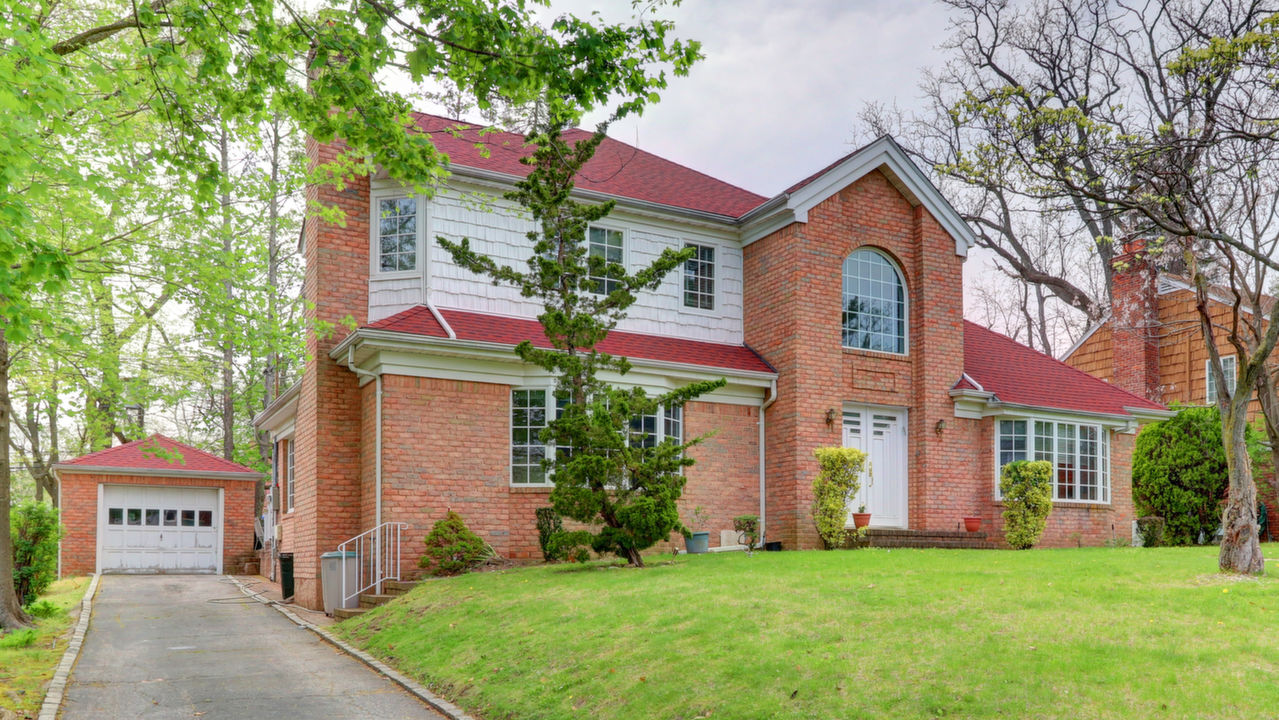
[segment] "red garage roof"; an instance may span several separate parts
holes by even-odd
[[[764,202],[766,198],[612,138],[605,138],[592,158],[578,175],[575,183],[579,189],[736,218]],[[522,135],[496,131],[480,134],[480,126],[429,114],[415,114],[419,127],[430,134],[435,147],[449,156],[451,164],[523,177],[529,172],[529,167],[519,162],[520,158],[531,154]],[[564,138],[570,143],[589,137],[591,133],[577,128],[564,132]],[[484,145],[483,152],[476,144]]]
[[[597,346],[599,350],[615,356],[695,365],[718,369],[772,373],[773,369],[750,347],[614,330]],[[536,347],[551,348],[539,322],[535,320],[447,309],[440,309],[441,314],[454,331],[458,340],[489,342],[513,346],[528,339]],[[441,338],[447,337],[447,332],[440,325],[426,306],[419,305],[368,325],[372,329],[385,330]]]
[[[964,373],[981,387],[976,387],[965,379],[955,386],[962,389],[983,390],[994,394],[998,400],[1006,403],[1070,411],[1124,415],[1132,415],[1126,408],[1166,411],[1164,407],[1085,373],[1000,334],[966,320],[964,326]]]
[[[261,473],[245,466],[229,461],[159,434],[154,434],[149,437],[81,456],[58,464],[56,468],[70,470],[82,468],[157,471],[180,471],[186,474],[211,473],[239,473],[259,477]],[[181,456],[172,460],[156,455],[159,448],[166,453]]]

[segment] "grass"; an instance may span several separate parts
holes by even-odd
[[[68,630],[72,624],[72,617],[68,611],[79,604],[88,585],[89,577],[77,577],[55,581],[40,599],[58,607],[58,612],[50,617],[37,620],[37,626],[32,630],[19,631],[0,636],[0,707],[15,712],[18,718],[35,718],[45,695],[45,687],[51,678],[68,642]]]
[[[336,631],[483,718],[862,718],[1017,718],[1273,718],[1279,715],[1279,579],[1219,576],[1215,548],[1096,549],[1034,551],[878,550],[701,555],[657,558],[646,570],[568,565],[533,567],[426,582],[398,601],[337,626]]]

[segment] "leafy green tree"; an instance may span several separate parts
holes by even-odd
[[[527,340],[514,349],[520,358],[555,375],[559,413],[541,434],[542,441],[558,449],[549,463],[555,485],[549,497],[555,512],[599,529],[558,530],[549,542],[551,555],[584,560],[587,550],[624,557],[632,566],[643,566],[642,551],[676,532],[687,532],[679,518],[677,504],[686,482],[681,469],[694,464],[685,451],[703,439],[657,441],[634,427],[636,419],[678,406],[726,384],[724,380],[697,382],[652,398],[641,388],[618,388],[599,378],[602,370],[624,375],[630,368],[629,360],[596,349],[636,301],[638,292],[656,289],[664,277],[691,256],[690,251],[668,248],[648,266],[630,274],[623,265],[589,253],[586,235],[589,224],[604,217],[614,208],[611,201],[593,206],[573,201],[574,178],[604,138],[603,129],[571,146],[562,138],[561,123],[528,139],[535,149],[525,161],[533,169],[506,197],[520,203],[538,226],[528,235],[533,250],[525,272],[504,266],[471,250],[467,239],[455,244],[444,237],[437,239],[461,266],[517,288],[526,297],[538,298],[544,309],[538,318],[553,348],[540,350]]]
[[[1212,539],[1220,525],[1222,505],[1226,494],[1229,474],[1222,438],[1221,415],[1217,407],[1190,407],[1181,409],[1173,418],[1145,426],[1137,438],[1132,460],[1133,501],[1138,514],[1161,516],[1165,522],[1164,543],[1168,545],[1189,545],[1198,543],[1201,536]],[[1246,433],[1248,447],[1259,451],[1261,444],[1256,428],[1249,426]]]
[[[28,501],[12,509],[10,533],[13,546],[13,560],[15,568],[15,591],[22,604],[32,603],[57,578],[58,556],[58,541],[62,534],[58,510],[46,504]]]

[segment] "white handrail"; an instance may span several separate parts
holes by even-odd
[[[401,542],[402,531],[409,526],[403,522],[386,522],[340,544],[337,551],[342,554],[343,565],[341,573],[342,599],[340,606],[345,608],[348,602],[371,588],[376,588],[375,592],[381,594],[383,581],[400,580]],[[354,553],[357,568],[355,588],[349,588],[346,567],[347,553]]]

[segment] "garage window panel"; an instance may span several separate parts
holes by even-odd
[[[160,509],[152,509],[148,508],[145,512],[145,524],[148,526],[160,526]]]
[[[142,519],[142,510],[139,508],[129,508],[126,513],[127,517],[127,525],[134,526],[141,525]]]
[[[196,525],[195,514],[195,510],[181,510],[181,527],[193,527]]]
[[[122,525],[124,514],[123,508],[109,508],[108,513],[108,525]]]
[[[163,522],[164,526],[176,527],[178,524],[178,511],[173,509],[166,509],[164,512],[164,517]]]
[[[201,510],[198,514],[198,527],[212,527],[212,511],[206,510]]]

